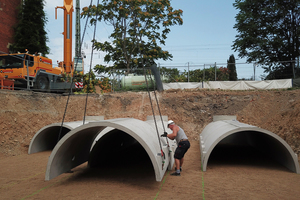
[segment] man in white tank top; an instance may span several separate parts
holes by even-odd
[[[171,120],[169,120],[168,123],[168,128],[169,128],[174,132],[171,134],[165,134],[161,136],[167,137],[172,140],[176,139],[177,145],[177,147],[174,155],[176,168],[175,169],[176,171],[170,175],[179,176],[180,176],[180,172],[182,171],[182,167],[184,160],[184,156],[188,149],[190,148],[190,144],[186,135],[182,128],[178,126]]]

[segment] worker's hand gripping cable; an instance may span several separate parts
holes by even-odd
[[[167,135],[167,132],[163,132],[165,133],[160,136],[163,137],[167,137],[168,133]]]

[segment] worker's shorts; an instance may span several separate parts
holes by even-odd
[[[175,151],[174,158],[177,159],[182,159],[187,151],[190,147],[190,145],[189,141],[182,141],[180,142],[179,142],[178,146]]]

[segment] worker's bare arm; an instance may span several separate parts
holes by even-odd
[[[175,125],[173,129],[173,132],[172,133],[167,135],[168,138],[172,140],[174,140],[177,135],[178,131],[179,131],[179,127]]]

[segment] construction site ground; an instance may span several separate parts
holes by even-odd
[[[300,174],[293,173],[276,162],[255,152],[236,150],[216,152],[209,161],[206,172],[201,171],[199,135],[208,123],[212,122],[213,115],[236,115],[238,121],[259,127],[270,131],[278,135],[288,143],[296,154],[300,157],[300,90],[242,91],[200,90],[172,90],[156,93],[161,113],[174,121],[186,131],[192,146],[187,153],[181,176],[175,177],[170,175],[171,171],[166,173],[162,182],[156,182],[154,171],[151,165],[135,161],[134,155],[127,155],[131,162],[125,167],[117,164],[97,169],[90,169],[85,163],[73,169],[71,173],[65,173],[49,181],[45,181],[45,174],[50,151],[28,155],[27,151],[31,140],[37,131],[49,124],[61,122],[63,118],[68,96],[59,94],[33,92],[29,91],[16,91],[0,90],[0,101],[2,105],[0,111],[0,199],[299,199],[300,193]],[[106,119],[121,118],[133,118],[145,120],[147,116],[153,115],[148,92],[123,92],[121,93],[96,94],[84,95],[71,95],[69,99],[65,117],[66,122],[83,120],[86,98],[87,98],[86,116],[102,116]],[[150,95],[155,115],[159,115],[153,91]]]

